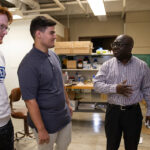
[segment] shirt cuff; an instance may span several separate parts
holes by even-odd
[[[115,84],[111,86],[110,89],[110,93],[117,93],[116,90],[117,84]]]

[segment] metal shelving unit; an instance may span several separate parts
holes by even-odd
[[[77,108],[73,111],[76,112],[96,112],[105,113],[106,112],[107,104],[109,103],[105,102],[83,102],[79,101],[78,104]],[[84,108],[84,105],[81,109],[80,105],[84,104],[83,105],[85,104],[90,104],[95,106],[91,108],[90,105],[88,106],[90,107],[86,106]]]
[[[84,101],[80,100],[77,105],[74,111],[75,112],[95,112],[104,113],[106,112],[107,102],[101,102],[91,101],[87,102],[89,101]],[[68,71],[66,72],[70,72],[71,75],[75,73],[75,72],[79,72],[79,74],[88,75],[96,74],[96,72],[98,72],[100,66],[99,65],[98,69],[91,69],[93,68],[89,69],[62,69],[63,72]],[[75,60],[78,55],[80,59],[81,56],[90,56],[91,59],[95,58],[93,57],[98,57],[99,59],[103,59],[103,57],[107,57],[107,56],[109,57],[113,55],[114,54],[102,54],[92,53],[90,54],[70,54],[64,55],[66,54],[62,55],[61,53],[61,56],[71,56],[75,57]],[[69,89],[70,89],[74,91],[78,90],[91,90],[94,88],[92,87],[85,87],[73,85],[66,88]],[[80,91],[82,92],[84,91]],[[91,106],[92,104],[92,108]]]

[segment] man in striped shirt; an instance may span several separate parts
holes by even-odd
[[[141,131],[142,125],[142,120],[143,118],[140,107],[139,102],[144,98],[147,103],[147,108],[146,121],[150,121],[150,69],[145,62],[133,56],[131,52],[134,44],[132,37],[125,35],[119,35],[112,44],[112,49],[115,57],[105,62],[100,69],[97,74],[94,81],[94,87],[97,92],[102,93],[106,93],[108,96],[108,105],[106,113],[105,122],[105,131],[107,139],[107,150],[118,150],[120,143],[123,132],[124,141],[126,150],[137,150]]]

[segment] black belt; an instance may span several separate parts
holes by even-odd
[[[115,108],[119,108],[121,110],[126,110],[134,108],[138,106],[139,104],[140,103],[136,103],[136,104],[124,106],[112,104],[108,104],[109,107]]]

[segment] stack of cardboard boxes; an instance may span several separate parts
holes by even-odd
[[[55,50],[56,54],[60,55],[64,54],[62,55],[79,55],[83,54],[81,55],[91,54],[92,52],[92,50],[93,46],[91,41],[69,41],[71,42],[67,41],[69,42],[56,42],[55,45]],[[67,69],[75,69],[77,68],[77,64],[76,66],[77,63],[76,60],[68,60],[67,63]]]

